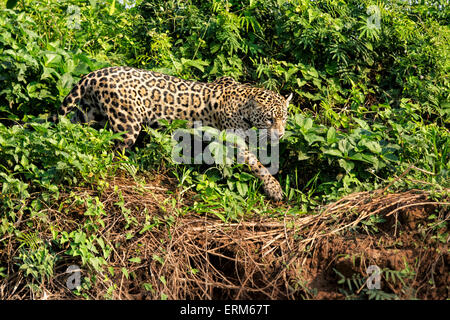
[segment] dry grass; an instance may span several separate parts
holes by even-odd
[[[344,298],[337,291],[333,268],[339,269],[344,261],[339,257],[345,254],[359,257],[358,264],[345,268],[364,274],[364,266],[375,263],[381,266],[401,267],[389,260],[394,255],[412,260],[422,257],[416,269],[425,271],[407,284],[417,289],[416,296],[425,299],[443,299],[448,282],[448,251],[428,236],[418,236],[426,229],[415,229],[411,224],[426,226],[426,217],[438,208],[441,220],[448,220],[449,190],[443,190],[445,201],[436,202],[428,191],[412,190],[399,193],[388,193],[384,190],[352,194],[326,206],[314,214],[303,216],[287,216],[283,219],[265,217],[233,223],[224,223],[213,216],[196,214],[176,215],[174,210],[189,204],[190,193],[179,197],[173,181],[161,175],[146,184],[139,184],[124,178],[116,178],[102,194],[100,200],[108,214],[104,219],[105,225],[98,233],[113,249],[107,261],[114,269],[115,276],[107,279],[105,274],[99,274],[96,283],[87,293],[91,299],[103,299],[111,285],[117,285],[111,297],[115,299],[159,299],[164,296],[170,299],[263,299]],[[64,272],[69,265],[81,263],[71,257],[58,263],[53,279],[39,284],[41,294],[37,298],[26,284],[26,278],[9,263],[11,276],[0,284],[0,299],[77,299],[65,286],[67,276]],[[48,219],[54,226],[67,230],[75,229],[84,218],[84,208],[69,202],[61,209],[57,203],[47,209]],[[365,232],[361,224],[374,214],[387,219],[377,234]],[[126,230],[135,235],[128,240],[124,231],[126,220],[116,204],[121,198],[130,215],[137,220],[137,225]],[[141,235],[140,230],[145,221],[145,211],[163,223]],[[173,192],[170,197],[178,198],[177,207],[165,205],[168,190]],[[399,239],[408,242],[394,253],[388,248]],[[96,195],[91,189],[75,189],[77,196]],[[391,286],[384,289],[406,298],[401,288]],[[44,227],[40,232],[41,239],[51,238]],[[5,251],[13,257],[17,250],[12,243],[10,249]],[[131,263],[128,258],[138,256],[142,259],[139,263]],[[121,271],[125,267],[133,277],[127,278]],[[430,274],[436,280],[434,285],[427,284]],[[143,283],[151,285],[152,290],[144,290]],[[444,274],[443,278],[435,273],[440,269]],[[420,246],[411,249],[413,241]],[[62,254],[68,248],[60,248]],[[82,270],[86,277],[88,270]],[[173,222],[168,218],[175,216]]]

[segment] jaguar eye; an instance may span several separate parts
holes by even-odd
[[[272,126],[274,122],[273,119],[268,119],[266,122],[266,123],[268,126]]]

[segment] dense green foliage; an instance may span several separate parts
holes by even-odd
[[[108,178],[120,171],[134,178],[145,172],[169,168],[183,190],[193,189],[197,192],[194,204],[185,210],[213,214],[226,221],[256,214],[304,214],[326,202],[355,191],[377,189],[395,181],[393,188],[428,188],[438,191],[449,186],[450,155],[449,51],[450,38],[448,1],[428,1],[424,4],[409,5],[407,1],[299,0],[200,1],[190,0],[145,0],[128,9],[116,1],[96,0],[84,1],[25,0],[0,6],[0,240],[24,234],[14,226],[19,216],[39,217],[38,224],[45,220],[45,204],[59,200],[60,191],[83,185],[101,191]],[[260,192],[260,181],[245,172],[243,165],[207,167],[172,164],[170,133],[182,123],[164,124],[161,130],[145,129],[150,136],[119,160],[114,160],[113,143],[121,137],[106,129],[98,130],[64,121],[57,126],[37,120],[56,110],[64,97],[83,74],[108,65],[127,65],[160,71],[183,78],[210,81],[224,75],[286,94],[294,92],[286,134],[281,143],[281,170],[277,177],[285,190],[288,206],[273,209]],[[70,241],[71,247],[65,254],[82,257],[84,263],[99,271],[108,251],[104,244],[100,254],[86,244],[94,238],[93,224],[87,222],[78,229],[87,238],[81,241],[79,234],[62,230],[51,232],[60,245]],[[26,251],[21,250],[18,265],[40,281],[39,275],[49,274],[54,260],[34,263],[46,270],[28,268]],[[104,214],[93,198],[83,199],[96,214]],[[54,257],[45,246],[38,254]],[[35,227],[32,219],[27,222],[30,229]],[[0,260],[0,278],[4,266]]]
[[[149,61],[152,66],[159,65],[169,72],[207,80],[222,74],[230,75],[240,80],[260,83],[270,89],[296,92],[298,105],[303,107],[324,108],[332,118],[337,110],[348,107],[349,112],[370,113],[367,107],[384,101],[398,107],[401,97],[421,102],[422,112],[442,120],[448,99],[448,50],[449,36],[447,26],[439,24],[423,4],[406,10],[401,1],[380,2],[377,11],[368,9],[375,4],[370,1],[272,1],[215,1],[209,2],[197,1],[143,1],[141,6],[146,23],[143,28],[149,54],[145,62]],[[447,8],[434,14],[445,22],[449,13]],[[339,118],[343,125],[348,121]]]

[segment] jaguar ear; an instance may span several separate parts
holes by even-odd
[[[293,96],[293,93],[289,93],[291,94],[286,98],[287,105],[289,105],[289,103]]]

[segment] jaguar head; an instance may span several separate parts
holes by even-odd
[[[268,130],[268,138],[277,141],[284,136],[287,117],[287,111],[289,103],[292,98],[292,93],[286,98],[272,91],[260,89],[257,93],[252,96],[249,102],[247,116],[243,118],[249,127],[255,127],[258,129],[264,129]]]

